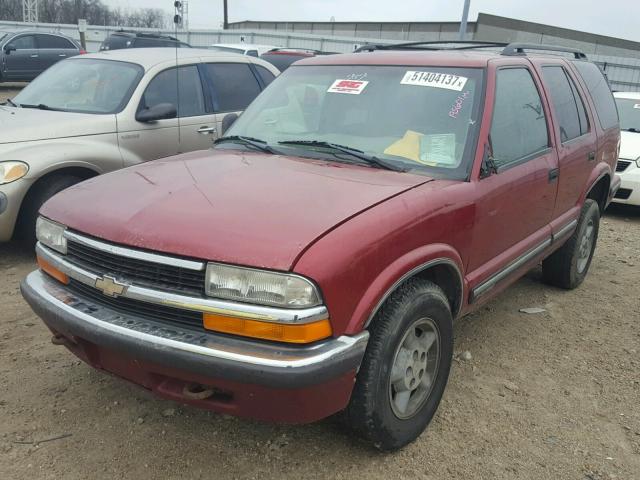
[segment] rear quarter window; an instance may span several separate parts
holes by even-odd
[[[583,80],[591,97],[592,97],[600,124],[603,129],[618,128],[619,122],[618,114],[615,102],[608,83],[604,75],[598,67],[593,63],[581,61],[577,61],[573,63]]]

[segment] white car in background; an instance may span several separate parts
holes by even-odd
[[[621,139],[621,145],[620,154],[616,169],[617,174],[621,177],[622,183],[612,202],[640,206],[640,92],[615,92],[614,95],[620,117]]]
[[[257,57],[271,50],[278,48],[277,46],[256,44],[239,43],[231,44],[224,44],[223,43],[210,45],[209,49],[223,52],[234,53],[250,56]]]

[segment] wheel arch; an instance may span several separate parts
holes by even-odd
[[[354,314],[350,331],[358,331],[368,326],[387,299],[402,285],[414,278],[420,278],[429,280],[442,288],[448,300],[454,319],[462,312],[465,287],[462,261],[456,250],[447,245],[433,245],[428,247],[421,248],[402,257],[384,270],[372,284],[363,297]],[[432,255],[426,255],[428,251]]]
[[[585,199],[592,199],[598,203],[601,213],[604,212],[607,205],[611,181],[611,177],[607,172],[605,174],[599,177],[591,186],[587,192]]]

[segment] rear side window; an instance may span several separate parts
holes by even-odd
[[[112,35],[106,39],[101,46],[100,50],[113,50],[126,48],[130,46],[132,41],[132,37],[121,35]]]
[[[585,108],[572,81],[570,80],[565,71],[561,66],[549,66],[542,69],[544,78],[547,88],[551,95],[552,104],[560,132],[561,142],[563,143],[578,137],[584,134],[588,131]]]
[[[201,115],[205,114],[204,98],[200,78],[197,67],[194,65],[179,68],[179,75],[176,75],[176,69],[172,68],[161,72],[150,82],[146,89],[141,102],[141,109],[148,108],[161,103],[170,103],[174,105],[178,105],[178,117],[188,117]],[[180,90],[178,96],[178,84]]]
[[[261,66],[257,65],[256,64],[256,69],[259,75],[265,86],[269,85],[275,78],[275,75],[272,73],[267,69]]]
[[[522,68],[509,68],[498,70],[497,75],[496,91],[491,130],[491,144],[495,163],[499,167],[524,159],[544,150],[548,147],[548,134],[546,118],[538,90],[528,69]]]
[[[603,129],[617,128],[619,123],[618,114],[613,96],[607,81],[600,69],[593,63],[581,61],[583,62],[573,62],[585,83],[588,91],[592,97],[600,124]]]
[[[244,110],[260,92],[260,88],[258,82],[248,64],[242,63],[211,63],[206,65],[206,71],[209,78],[213,85],[214,93],[214,110],[217,112],[226,112]]]
[[[75,45],[74,45],[68,40],[64,38],[57,36],[53,35],[37,34],[37,40],[38,48],[43,49],[76,49]]]

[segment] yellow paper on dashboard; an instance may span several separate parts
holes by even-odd
[[[420,149],[421,139],[424,135],[418,132],[408,130],[401,139],[398,140],[385,149],[383,153],[387,154],[402,157],[421,163],[420,158]]]

